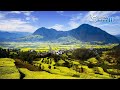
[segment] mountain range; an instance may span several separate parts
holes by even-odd
[[[58,31],[54,29],[48,29],[44,27],[38,29],[32,34],[35,35],[40,35],[44,38],[39,39],[42,40],[53,40],[58,39],[62,37],[67,37],[69,36],[74,38],[83,42],[97,42],[95,41],[106,43],[119,43],[119,41],[115,36],[111,35],[108,33],[104,31],[97,27],[92,26],[88,24],[83,24],[78,27],[74,29],[67,31]]]
[[[24,32],[10,32],[4,31],[0,31],[0,42],[7,41],[12,41],[16,40],[16,38],[24,37],[31,34],[32,33]]]
[[[114,36],[117,37],[120,41],[120,34],[116,35]]]
[[[92,26],[88,24],[83,24],[78,27],[74,29],[67,31],[58,31],[54,29],[50,28],[52,29],[50,29],[43,27],[40,28],[35,31],[34,33],[26,35],[27,34],[23,34],[20,38],[19,35],[15,33],[16,34],[12,36],[14,37],[15,35],[16,41],[67,41],[65,40],[69,41],[73,40],[72,41],[90,42],[95,42],[110,43],[119,43],[119,39],[112,35],[97,27]],[[3,36],[6,36],[7,38],[8,35],[3,34]],[[1,32],[0,34],[0,39],[1,37]]]

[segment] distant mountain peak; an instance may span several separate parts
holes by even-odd
[[[36,30],[40,31],[38,30],[50,30],[51,31],[52,30],[57,31],[55,29],[51,28],[42,27]]]
[[[85,24],[81,24],[80,26],[92,26],[89,24],[83,23]]]
[[[45,27],[40,27],[42,28],[38,28],[41,29],[48,29]]]
[[[77,28],[87,28],[85,29],[90,28],[97,28],[99,27],[95,27],[89,24],[82,24]]]
[[[39,42],[39,40],[42,41],[49,41],[54,40],[52,41],[56,40],[60,40],[58,39],[64,37],[70,37],[68,36],[75,38],[77,40],[84,42],[94,42],[98,41],[96,42],[111,43],[118,43],[119,41],[117,38],[111,35],[103,30],[99,28],[85,23],[85,24],[80,25],[79,27],[68,31],[58,31],[52,28],[48,28],[42,27],[37,29],[32,35],[38,35],[42,37],[43,38],[37,38],[36,37],[36,41],[38,39]],[[34,39],[35,41],[35,36]],[[63,38],[65,39],[67,38]]]

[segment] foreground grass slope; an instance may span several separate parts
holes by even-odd
[[[65,73],[55,70],[51,70],[50,72],[44,71],[31,71],[25,68],[19,68],[20,72],[24,74],[24,78],[22,79],[112,79],[110,76],[106,75],[102,75],[91,73],[85,74],[87,73],[77,73],[73,75],[69,75],[72,73],[68,73],[64,72]]]
[[[20,79],[20,74],[14,63],[15,61],[13,59],[7,58],[0,58],[0,79]]]
[[[25,68],[19,68],[20,72],[21,72],[26,75],[25,76],[23,79],[79,79],[75,77],[65,76],[56,74],[52,74],[45,71],[31,71]]]
[[[105,73],[102,69],[103,68],[97,67],[92,69],[87,67],[88,66],[82,65],[81,67],[83,68],[84,72],[82,73],[77,72],[71,68],[66,67],[62,66],[57,66],[54,68],[55,67],[51,65],[51,67],[49,70],[49,64],[42,63],[42,66],[45,67],[41,70],[40,71],[37,69],[36,68],[32,69],[30,69],[34,67],[35,66],[31,66],[29,65],[24,63],[24,66],[22,62],[19,62],[18,61],[17,59],[17,64],[18,62],[19,64],[19,68],[17,65],[18,68],[17,69],[14,63],[16,60],[15,60],[8,58],[0,58],[0,79],[20,79],[22,73],[22,75],[24,75],[22,79],[111,79],[113,78],[109,76],[111,75]]]

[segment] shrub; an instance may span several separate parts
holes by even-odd
[[[80,75],[79,74],[75,74],[71,77],[80,77]]]
[[[55,64],[59,66],[64,66],[65,62],[64,60],[60,60]]]
[[[94,52],[95,51],[91,51],[88,49],[77,49],[75,50],[74,50],[72,54],[74,59],[85,60],[90,59],[88,58],[95,57],[96,56]]]
[[[91,58],[87,60],[89,63],[93,64],[97,64],[98,62],[99,61],[95,58]]]
[[[94,67],[93,69],[95,73],[95,74],[99,74],[101,75],[108,74],[104,72],[103,68],[99,67]]]
[[[39,67],[35,66],[32,65],[28,63],[24,63],[24,62],[18,59],[15,60],[15,65],[20,68],[27,68],[28,70],[35,71],[39,71]]]
[[[94,66],[94,64],[90,63],[88,64],[88,68],[93,68]]]
[[[62,54],[61,59],[65,60],[66,59],[69,57],[65,54]]]
[[[116,75],[120,75],[120,70],[118,69],[107,69],[107,71],[109,74]]]
[[[93,73],[93,70],[89,68],[87,67],[89,66],[81,66],[81,69],[83,73]]]
[[[51,66],[49,64],[48,68],[51,69]]]

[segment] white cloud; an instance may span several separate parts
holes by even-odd
[[[55,11],[58,13],[63,13],[65,11]]]
[[[67,24],[71,26],[70,27],[71,29],[75,28],[79,26],[79,25],[80,24],[75,21],[71,21]]]
[[[11,13],[20,14],[22,12],[20,11],[10,11],[12,12],[8,12]]]
[[[113,17],[114,14],[119,13],[120,13],[119,11],[91,11],[87,13],[81,21],[81,23],[87,23],[100,28],[103,30],[107,31],[109,33],[114,35],[115,34],[120,33],[120,29],[119,31],[120,25],[117,24],[120,22],[120,16],[115,16]],[[112,18],[113,18],[113,21],[111,22],[107,22],[109,21],[104,22],[100,21],[96,22],[96,20],[100,18],[105,18],[103,17]]]
[[[118,11],[89,11],[84,17],[84,18],[80,21],[84,23],[85,22],[90,23],[88,22],[93,23],[97,23],[93,21],[93,19],[94,17],[99,18],[105,17],[109,17],[114,14],[118,13]],[[92,21],[94,22],[91,22]]]
[[[30,23],[23,21],[20,19],[8,19],[6,20],[1,20],[0,25],[0,30],[7,31],[14,31],[27,32],[32,32],[36,30],[37,28],[31,25],[30,24]]]
[[[0,14],[0,19],[4,19],[5,17],[5,15],[1,13]]]
[[[58,14],[63,15],[64,11],[56,11]]]
[[[37,27],[32,25],[31,22],[27,21],[26,21],[22,18],[8,18],[6,15],[10,13],[21,14],[22,13],[28,15],[26,18],[26,20],[30,20],[30,19],[34,21],[38,20],[39,19],[35,17],[31,15],[32,16],[29,16],[32,11],[10,11],[2,12],[1,10],[0,15],[0,30],[5,31],[12,31],[27,32],[34,32],[37,28]]]
[[[84,14],[80,13],[74,16],[72,16],[72,17],[68,23],[68,24],[70,27],[69,28],[71,29],[76,28],[81,24],[81,20],[83,16],[83,15]]]
[[[108,32],[109,33],[114,35],[115,34],[119,33],[120,35],[120,24],[119,26],[120,20],[120,16],[115,13],[119,13],[120,13],[119,11],[88,11],[90,12],[86,13],[86,15],[82,13],[81,15],[81,13],[72,17],[68,23],[70,29],[76,28],[80,25],[84,23],[86,23],[100,28]],[[97,22],[93,21],[92,17],[109,17],[109,18],[113,17],[113,21],[114,22]],[[116,14],[114,17],[112,16],[115,14]]]
[[[8,11],[10,12],[6,12],[8,13],[21,14],[22,13],[27,16],[30,16],[33,11]]]
[[[84,14],[80,13],[74,16],[71,16],[73,17],[69,20],[74,21],[81,20],[81,19],[83,15]]]
[[[120,34],[120,25],[118,24],[105,24],[103,25],[99,25],[99,27],[103,30],[104,30],[109,33],[113,35],[115,35]]]
[[[29,20],[35,21],[40,20],[36,17],[30,16],[31,17],[26,17],[26,20],[30,21]]]
[[[32,17],[33,22],[34,21],[37,21],[39,19],[35,17]]]
[[[23,15],[30,16],[33,11],[20,11],[25,14]]]
[[[30,17],[26,17],[26,20],[30,20]]]
[[[55,24],[54,26],[48,28],[52,28],[58,30],[65,30],[64,25],[59,24]]]

